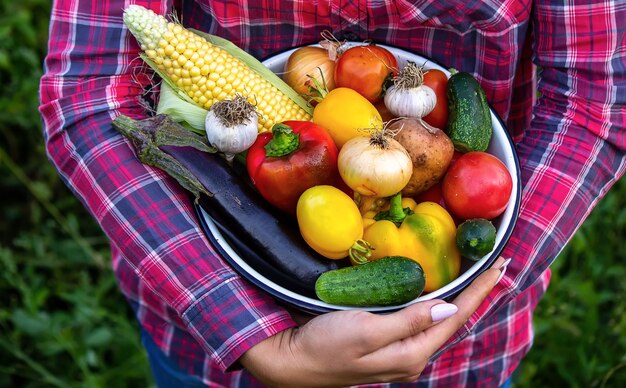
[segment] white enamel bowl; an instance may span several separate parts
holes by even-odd
[[[501,120],[492,110],[493,134],[489,147],[487,151],[497,157],[505,164],[513,179],[513,190],[507,207],[503,214],[493,221],[497,231],[495,247],[491,252],[478,261],[474,262],[463,259],[462,272],[458,278],[440,289],[423,295],[403,305],[395,306],[361,308],[372,312],[390,312],[416,302],[437,298],[450,299],[468,285],[472,280],[493,263],[502,251],[512,232],[519,210],[521,188],[519,180],[519,162],[515,152],[513,143]],[[347,310],[355,307],[332,305],[317,299],[298,294],[272,281],[246,263],[245,257],[241,257],[233,248],[219,230],[208,214],[198,207],[198,213],[207,235],[224,257],[244,278],[281,301],[304,311],[316,314],[338,310]],[[427,68],[436,68],[450,74],[445,68],[421,56],[393,47],[381,45],[391,51],[397,58],[401,69],[407,61],[412,61]],[[280,74],[289,56],[295,49],[277,55],[262,62],[275,73]]]

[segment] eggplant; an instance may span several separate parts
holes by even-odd
[[[246,181],[245,177],[234,173],[232,168],[223,157],[216,153],[207,152],[203,147],[187,146],[184,141],[174,145],[164,145],[159,142],[154,134],[172,127],[181,126],[162,114],[155,117],[139,121],[120,116],[114,120],[114,126],[133,141],[139,157],[146,155],[151,156],[142,162],[162,168],[180,181],[180,174],[185,174],[183,186],[197,196],[197,203],[213,220],[233,249],[238,252],[244,261],[259,273],[276,283],[296,293],[315,298],[315,282],[322,273],[339,268],[345,264],[322,256],[309,247],[300,234],[298,226],[294,219],[274,208]],[[159,165],[158,161],[166,161],[166,168]],[[151,135],[150,140],[146,141],[145,131]],[[225,259],[233,264],[232,259],[225,255]],[[259,280],[249,278],[248,274],[242,274],[254,282]],[[173,166],[173,174],[167,169]],[[188,134],[195,135],[185,129]],[[144,134],[137,133],[140,129]],[[157,146],[158,150],[150,149]]]

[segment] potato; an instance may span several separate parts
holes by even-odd
[[[448,168],[454,153],[454,146],[450,138],[440,129],[434,127],[417,118],[403,118],[389,123],[388,128],[390,132],[397,132],[394,138],[403,145],[411,157],[413,166],[413,172],[409,182],[402,191],[402,196],[414,196],[427,190],[439,182],[443,177]]]

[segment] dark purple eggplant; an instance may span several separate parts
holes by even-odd
[[[158,164],[159,159],[165,160],[170,168],[173,163],[173,173],[163,169],[180,180],[180,174],[185,174],[183,186],[197,196],[199,206],[210,216],[234,250],[238,252],[244,261],[258,272],[281,286],[306,296],[315,297],[314,285],[316,280],[322,273],[339,268],[341,263],[323,257],[308,246],[301,236],[296,222],[273,207],[258,194],[245,178],[234,173],[232,168],[219,154],[207,152],[202,146],[182,146],[185,142],[175,145],[165,145],[152,136],[153,141],[159,150],[145,151],[151,147],[142,135],[132,133],[141,130],[153,134],[180,125],[160,115],[153,118],[137,121],[121,116],[115,119],[114,126],[128,137],[138,139],[133,141],[139,155],[151,155],[148,161],[142,162],[164,168]],[[188,182],[195,178],[196,182]],[[187,134],[195,135],[186,130]],[[164,151],[166,155],[159,154]]]

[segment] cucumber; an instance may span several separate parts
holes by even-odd
[[[353,306],[383,306],[403,304],[416,298],[422,293],[425,286],[425,279],[424,272],[420,264],[408,258],[400,256],[387,256],[380,259],[362,264],[326,272],[319,277],[315,285],[315,290],[319,299],[330,304]]]
[[[496,229],[491,221],[481,218],[467,220],[463,222],[457,227],[456,242],[462,256],[473,261],[479,260],[492,251],[495,245],[496,235]]]
[[[452,141],[456,150],[460,152],[479,151],[486,151],[492,136],[492,122],[490,109],[484,91],[475,78],[468,72],[458,72],[451,75],[448,81],[446,90],[449,110],[449,118],[446,132]]]

